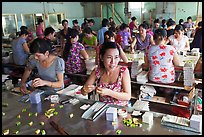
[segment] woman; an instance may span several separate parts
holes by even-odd
[[[29,49],[28,45],[26,41],[26,39],[28,36],[28,32],[27,30],[23,30],[21,31],[20,32],[19,37],[13,40],[11,44],[12,46],[13,55],[14,63],[17,65],[25,65],[28,58],[30,52]]]
[[[97,45],[97,37],[93,35],[92,30],[90,27],[86,27],[84,30],[85,37],[83,38],[82,43],[85,47],[87,49],[95,49]]]
[[[134,46],[135,47],[131,47],[131,51],[133,54],[135,49],[136,50],[144,51],[148,45],[149,46],[151,44],[153,45],[154,44],[153,37],[154,36],[149,35],[151,34],[146,33],[146,24],[140,24],[139,27],[139,35],[138,33],[135,37],[135,40],[136,44],[132,46]]]
[[[180,25],[176,25],[175,29],[174,30],[174,35],[169,36],[169,39],[168,37],[170,44],[171,45],[175,47],[177,52],[183,51],[187,51],[191,49],[190,48],[188,37],[185,35],[184,34],[184,30],[182,26]]]
[[[144,59],[145,63],[143,64],[143,68],[148,68],[149,70],[149,80],[158,83],[166,83],[164,84],[173,83],[175,80],[175,70],[174,66],[179,66],[179,57],[174,47],[169,45],[165,45],[166,37],[167,39],[167,34],[166,30],[162,29],[158,29],[157,31],[156,29],[154,36],[153,36],[155,43],[155,45],[151,45],[147,47],[145,54],[145,58]]]
[[[135,42],[132,38],[130,33],[129,26],[127,24],[123,23],[122,23],[120,27],[120,31],[118,33],[116,37],[120,37],[121,35],[121,38],[118,38],[121,39],[120,45],[121,45],[124,51],[128,50],[130,44],[130,47],[132,47],[132,45],[135,45]],[[116,40],[118,41],[120,40]]]
[[[84,73],[85,71],[85,64],[84,60],[86,60],[90,57],[89,56],[86,51],[84,47],[81,43],[78,42],[79,36],[78,37],[79,33],[76,29],[71,29],[70,33],[68,37],[67,42],[65,46],[65,48],[63,52],[63,58],[66,63],[66,72],[70,74],[79,73]]]
[[[131,97],[131,85],[129,71],[127,67],[125,66],[119,66],[118,64],[120,60],[120,51],[118,47],[115,42],[105,42],[100,51],[100,67],[95,68],[81,90],[82,94],[85,95],[93,91],[94,89],[100,96],[99,101],[104,102],[110,104],[120,105],[123,106],[127,106],[129,101]],[[95,85],[93,84],[96,83]]]
[[[115,35],[113,31],[108,30],[108,32],[107,30],[104,34],[104,42],[115,42]],[[121,46],[117,43],[118,48],[119,46],[120,52],[120,57],[124,63],[128,63],[128,59],[126,55]],[[101,47],[105,44],[101,44],[103,45],[99,45],[97,46],[96,55],[96,61],[97,63],[96,64],[100,63],[99,62],[99,55]]]
[[[26,82],[30,75],[34,67],[35,68],[36,66],[38,73],[38,77],[33,79],[32,81],[32,85],[31,86],[35,88],[40,88],[46,91],[49,91],[46,93],[56,93],[51,91],[56,91],[62,89],[64,86],[64,68],[65,70],[64,60],[61,58],[51,53],[54,51],[52,51],[50,43],[43,39],[37,38],[31,43],[30,48],[30,52],[35,55],[33,57],[35,58],[30,58],[29,62],[28,62],[26,67],[21,82],[20,89],[23,94],[26,94],[27,89],[26,86]]]
[[[138,28],[137,23],[137,18],[135,16],[130,19],[132,20],[129,24],[129,25],[131,36],[132,36],[134,30],[136,30]]]
[[[44,38],[44,22],[41,18],[37,20],[39,21],[38,22],[36,30],[36,36],[39,38]]]

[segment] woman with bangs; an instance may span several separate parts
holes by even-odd
[[[105,42],[100,51],[100,62],[99,67],[96,67],[93,71],[81,90],[81,91],[83,95],[87,95],[88,93],[95,92],[99,94],[100,95],[99,100],[99,101],[104,102],[110,104],[120,105],[123,106],[127,106],[129,101],[131,97],[131,84],[129,72],[128,68],[126,66],[122,66],[118,65],[118,64],[120,60],[120,50],[118,46],[117,46],[115,42]]]

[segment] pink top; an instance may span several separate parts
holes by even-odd
[[[122,76],[123,72],[128,68],[125,66],[121,66],[120,69],[119,75],[117,81],[112,84],[103,83],[100,79],[101,75],[100,77],[100,71],[99,67],[97,67],[96,72],[97,82],[97,86],[103,88],[107,88],[113,90],[115,92],[123,92],[122,81]],[[123,106],[127,106],[128,105],[128,101],[120,100],[114,98],[109,96],[100,96],[100,99],[98,99],[102,102],[104,102],[108,104],[111,104]]]
[[[44,38],[44,30],[42,26],[40,25],[38,25],[36,29],[36,36],[39,38]]]

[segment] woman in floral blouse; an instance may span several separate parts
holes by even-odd
[[[65,61],[65,67],[66,73],[70,74],[79,73],[84,73],[86,68],[85,65],[84,60],[88,59],[89,57],[84,47],[81,43],[78,42],[79,36],[78,37],[79,33],[76,29],[71,29],[70,33],[67,39],[67,43],[66,44],[63,53],[63,58]]]
[[[144,68],[149,68],[149,80],[158,83],[165,83],[165,84],[169,83],[173,83],[175,80],[175,70],[174,66],[179,66],[179,57],[174,47],[169,45],[166,45],[164,44],[167,37],[167,33],[166,30],[162,29],[158,29],[157,31],[156,29],[154,36],[153,36],[155,43],[155,45],[148,46],[145,53],[145,62],[143,65]]]
[[[118,65],[118,64],[120,60],[120,50],[116,43],[114,42],[105,42],[100,51],[100,67],[96,67],[93,71],[81,90],[82,94],[85,95],[96,90],[96,91],[100,96],[99,101],[104,102],[108,104],[113,104],[123,106],[127,106],[129,101],[131,97],[131,84],[129,71],[127,67]]]

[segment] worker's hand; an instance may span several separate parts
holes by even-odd
[[[44,86],[48,83],[40,78],[35,78],[32,82],[32,86],[35,87]]]
[[[100,94],[100,96],[102,96],[109,95],[110,91],[110,89],[98,87],[96,88],[96,92]]]
[[[91,92],[96,89],[95,85],[84,85],[83,87],[83,91],[86,95],[87,94]]]
[[[20,90],[22,94],[27,94],[27,90],[25,82],[24,84],[23,82],[20,86]]]

